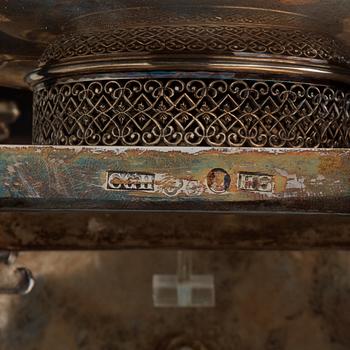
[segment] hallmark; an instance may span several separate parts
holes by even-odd
[[[222,193],[226,192],[229,188],[231,183],[231,178],[229,174],[223,169],[219,168],[215,168],[210,171],[207,176],[207,185],[210,190],[215,193]]]
[[[139,191],[154,191],[155,175],[150,173],[130,172],[122,172],[108,171],[107,174],[107,189],[116,190]]]
[[[238,176],[238,189],[243,190],[245,190],[257,192],[272,192],[273,190],[273,178],[271,175],[256,173],[239,173]]]

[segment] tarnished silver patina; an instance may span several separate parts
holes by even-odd
[[[140,9],[115,12],[116,18],[96,23],[97,13],[76,19],[66,25],[65,33],[49,45],[40,59],[40,67],[29,78],[34,90],[34,116],[33,141],[37,144],[72,145],[175,146],[318,147],[350,147],[350,134],[349,55],[346,47],[328,33],[314,20],[298,14],[278,11],[233,7],[226,9],[214,7],[181,16],[176,13],[158,11],[159,22],[155,26],[150,19],[155,16],[155,10],[150,8],[143,13]]]

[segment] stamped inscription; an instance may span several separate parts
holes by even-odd
[[[219,168],[215,168],[210,171],[207,176],[207,183],[208,187],[212,192],[217,193],[222,193],[226,192],[229,188],[231,183],[231,178],[229,174],[223,169]]]
[[[272,192],[273,190],[273,178],[271,175],[256,173],[239,173],[238,176],[238,189],[243,190],[258,192]]]
[[[139,191],[154,191],[155,175],[150,173],[130,172],[123,172],[107,171],[107,189],[114,190]]]

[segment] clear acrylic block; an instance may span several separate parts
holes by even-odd
[[[190,252],[178,252],[178,264],[177,275],[153,275],[153,302],[155,307],[215,307],[215,291],[214,276],[209,274],[202,275],[196,274],[197,275],[192,274],[192,256]]]

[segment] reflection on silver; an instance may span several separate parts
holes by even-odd
[[[16,280],[13,286],[8,285],[7,281],[0,281],[0,294],[4,294],[9,295],[13,294],[18,295],[25,295],[31,292],[35,284],[35,280],[30,270],[23,267],[19,267],[14,270],[13,277],[11,277],[11,281],[14,276]],[[0,251],[0,263],[4,264],[9,266],[14,264],[17,257],[17,253],[15,252],[4,251]],[[8,266],[3,268],[10,269]]]
[[[10,134],[10,131],[7,125],[15,122],[19,116],[20,112],[17,106],[14,102],[10,101],[0,101],[0,142],[2,142],[9,138]]]

